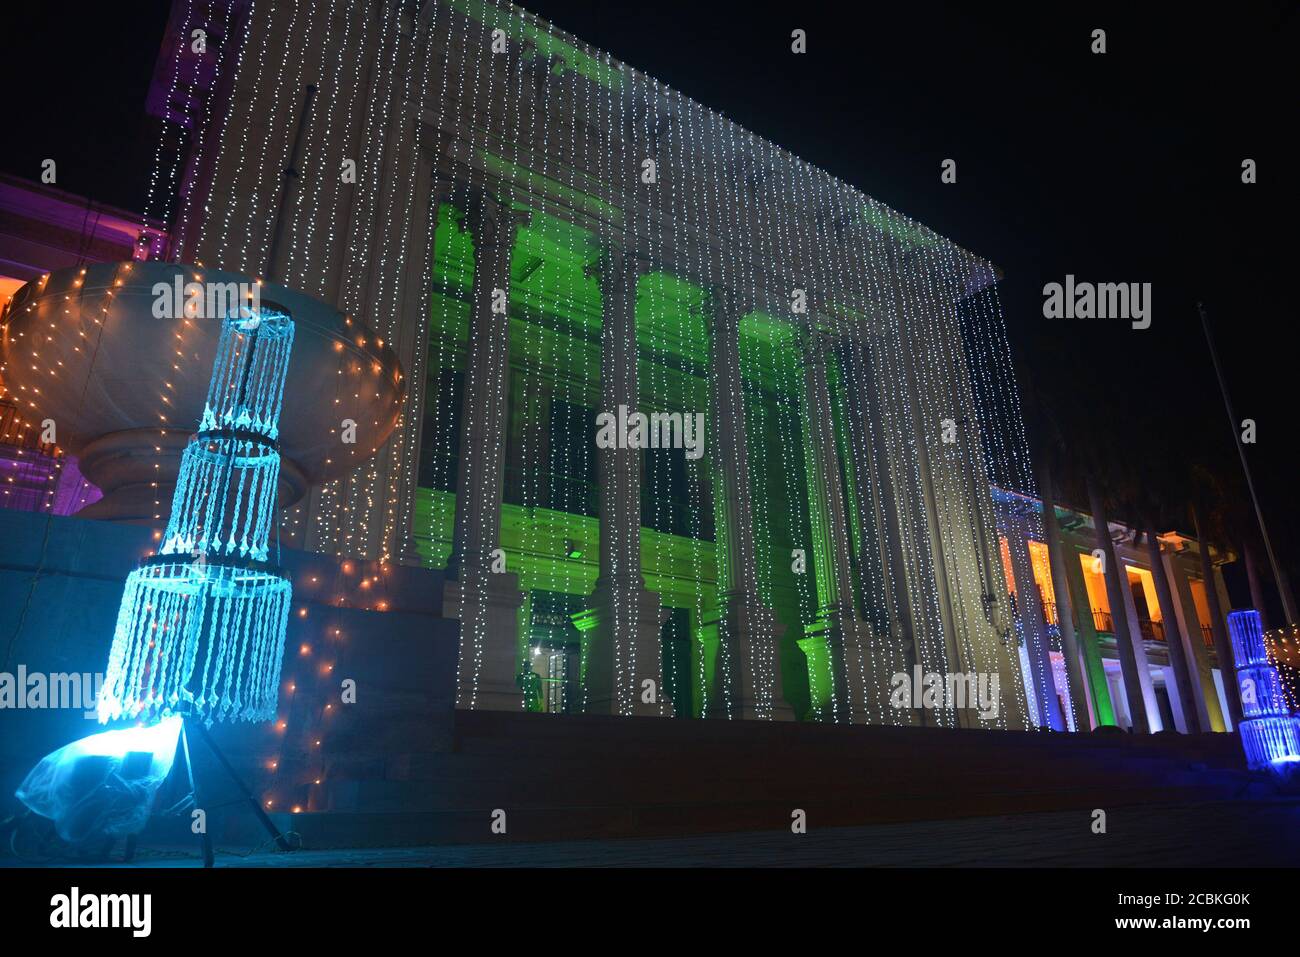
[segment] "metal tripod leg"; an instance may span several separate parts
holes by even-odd
[[[276,826],[236,772],[200,721],[195,726],[204,743],[238,787],[266,831],[273,838],[279,850],[290,851],[295,848]]]
[[[203,810],[203,802],[197,784],[188,741],[187,728],[190,722],[185,718],[182,722],[180,735],[189,786],[197,808]],[[211,837],[207,829],[206,811],[200,836],[203,864],[204,868],[212,868],[214,864],[214,855]]]

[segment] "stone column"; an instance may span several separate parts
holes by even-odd
[[[518,614],[523,599],[516,574],[508,571],[508,557],[499,551],[509,375],[509,318],[507,312],[511,256],[516,229],[524,219],[487,193],[472,194],[466,219],[476,247],[462,412],[457,493],[452,552],[448,563],[444,615],[461,620],[458,707],[516,711],[523,706],[519,683]]]
[[[586,712],[629,715],[663,715],[666,704],[662,687],[660,630],[669,613],[660,607],[659,596],[646,589],[641,566],[640,537],[641,448],[598,448],[600,499],[599,573],[592,599],[594,624],[584,653]],[[638,279],[645,266],[635,255],[615,245],[606,251],[597,266],[602,298],[601,365],[601,407],[596,411],[614,416],[621,439],[623,422],[638,410],[636,308]]]
[[[1103,571],[1128,707],[1134,733],[1148,733],[1158,729],[1160,721],[1150,677],[1145,647],[1137,624],[1136,613],[1124,566],[1119,558],[1112,539],[1104,499],[1094,480],[1088,479],[1088,491],[1097,544],[1103,554]]]
[[[1045,616],[1040,596],[1033,573],[1032,562],[1029,552],[1027,523],[1023,514],[1016,514],[1009,523],[1008,542],[1021,620],[1024,626],[1024,636],[1039,719],[1042,725],[1056,731],[1067,730],[1056,691]]]
[[[901,355],[899,370],[905,391],[906,417],[910,424],[920,496],[914,522],[916,542],[927,543],[941,628],[938,637],[942,647],[943,662],[926,663],[918,646],[918,662],[926,670],[938,666],[944,673],[955,674],[966,670],[957,630],[965,624],[960,621],[954,601],[952,535],[945,536],[946,514],[936,490],[935,468],[946,469],[941,457],[932,456],[933,437],[940,424],[932,409],[928,411],[930,395],[922,388],[919,370],[919,357],[925,355],[927,347],[919,335],[929,308],[903,284],[909,274],[921,281],[914,256],[904,254],[895,264],[895,306],[899,320]],[[959,709],[951,717],[960,727],[971,726],[977,723],[970,709]],[[940,711],[921,711],[925,723],[942,722]],[[1018,674],[1019,656],[1012,650],[1013,665],[1011,673]],[[1011,688],[1003,686],[1003,694],[1012,695]],[[999,666],[999,670],[1005,677],[1008,672]]]
[[[1242,716],[1240,694],[1231,646],[1221,599],[1226,599],[1226,592],[1221,592],[1217,586],[1215,567],[1210,555],[1210,546],[1204,534],[1205,528],[1201,520],[1203,506],[1198,503],[1193,505],[1192,514],[1198,555],[1207,603],[1216,661],[1221,677],[1224,696],[1223,706],[1224,718],[1229,721],[1235,730],[1239,727]]]
[[[863,625],[856,616],[851,573],[850,536],[842,486],[827,369],[828,343],[816,327],[806,330],[802,339],[804,371],[802,397],[812,549],[818,595],[817,621],[807,631],[823,635],[832,662],[835,700],[835,720],[840,723],[865,723],[862,649]]]
[[[1101,654],[1091,600],[1084,577],[1081,554],[1072,544],[1063,543],[1062,565],[1066,584],[1076,615],[1081,654],[1086,671],[1095,726],[1118,725]]]
[[[1073,619],[1074,604],[1069,591],[1060,529],[1055,506],[1055,493],[1049,468],[1044,465],[1038,469],[1038,484],[1043,507],[1043,526],[1048,554],[1049,573],[1056,602],[1056,610],[1072,705],[1076,718],[1076,731],[1090,730],[1094,723],[1088,704],[1088,691]]]
[[[1176,613],[1172,587],[1169,579],[1162,545],[1152,525],[1147,526],[1147,545],[1156,595],[1163,621],[1165,639],[1173,680],[1186,733],[1196,733],[1209,730],[1209,724],[1204,718],[1205,710],[1204,703],[1196,700],[1200,690],[1198,677],[1194,674],[1195,660],[1189,657],[1189,650],[1183,631],[1181,617]]]
[[[1192,694],[1199,722],[1206,731],[1223,732],[1226,727],[1220,707],[1218,691],[1213,679],[1212,667],[1202,633],[1200,621],[1184,561],[1178,559],[1174,552],[1164,552],[1163,559],[1172,592],[1172,601],[1174,616],[1186,641],[1189,675],[1192,679]]]
[[[1226,706],[1234,728],[1239,728],[1242,719],[1241,690],[1235,663],[1235,657],[1227,627],[1226,614],[1232,609],[1219,564],[1210,559],[1209,545],[1199,536],[1201,530],[1198,524],[1197,536],[1206,588],[1207,600],[1212,620],[1211,624],[1215,643],[1215,655],[1227,699]]]
[[[1163,719],[1160,713],[1151,676],[1149,660],[1147,655],[1146,640],[1141,633],[1136,606],[1125,563],[1119,559],[1113,580],[1108,570],[1106,577],[1109,584],[1113,581],[1122,603],[1119,609],[1115,607],[1114,592],[1111,592],[1112,616],[1118,642],[1120,625],[1119,616],[1123,614],[1131,640],[1141,695],[1145,705],[1147,723],[1152,734],[1163,729]],[[1130,680],[1126,673],[1124,681]]]
[[[735,718],[793,720],[793,711],[784,699],[778,642],[785,630],[772,609],[763,604],[758,594],[749,462],[739,348],[739,322],[745,309],[738,297],[720,286],[712,289],[713,321],[711,328],[710,419],[706,432],[713,485],[719,593],[719,633],[718,693],[712,696],[715,715]]]
[[[877,377],[868,341],[849,335],[840,344],[848,373],[847,406],[854,428],[850,428],[848,440],[852,450],[851,475],[855,485],[859,527],[864,533],[857,560],[865,616],[875,630],[872,640],[883,646],[874,660],[884,663],[885,672],[866,675],[869,701],[873,687],[880,709],[891,723],[912,724],[917,713],[913,708],[893,710],[888,700],[893,673],[900,672],[910,676],[917,659],[913,626],[913,614],[907,584],[907,563],[902,543],[897,497],[888,457],[888,444],[884,429],[884,415],[878,399]]]
[[[431,277],[438,212],[447,187],[435,178],[432,163],[427,154],[418,153],[408,235],[413,250],[404,263],[400,307],[405,316],[423,316],[426,321],[404,321],[400,323],[398,341],[394,346],[402,363],[406,392],[402,423],[404,445],[401,451],[397,498],[394,507],[393,549],[398,563],[420,565],[423,561],[414,543],[413,526],[419,471],[419,451],[421,447],[429,360],[428,319],[431,307],[431,292],[427,278]]]

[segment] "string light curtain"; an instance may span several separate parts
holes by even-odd
[[[413,8],[364,0],[253,0],[222,66],[238,94],[202,131],[213,174],[202,203],[184,197],[183,253],[240,272],[260,269],[305,82],[321,87],[306,128],[301,187],[285,233],[285,283],[336,302],[395,347],[412,386],[397,437],[356,471],[313,492],[286,520],[306,549],[443,566],[455,504],[452,425],[475,248],[461,221],[475,191],[533,217],[518,233],[508,283],[515,420],[483,441],[505,443],[520,502],[503,502],[503,540],[526,592],[580,597],[591,593],[598,544],[592,515],[553,494],[551,425],[593,402],[592,351],[605,316],[590,268],[614,244],[645,260],[637,322],[643,364],[639,398],[670,411],[704,411],[709,382],[707,337],[683,335],[721,287],[738,298],[737,330],[754,490],[747,517],[756,542],[756,588],[782,624],[785,690],[802,717],[832,716],[833,668],[851,668],[871,676],[839,710],[855,719],[908,724],[916,718],[880,695],[897,672],[998,672],[1003,700],[995,714],[968,719],[984,727],[1022,727],[1031,720],[1018,657],[1023,609],[1012,609],[997,552],[998,521],[988,484],[1034,494],[993,267],[930,230],[679,93],[509,3],[443,0]],[[687,526],[669,536],[645,527],[644,574],[665,605],[690,612],[698,644],[716,596],[719,564],[708,529],[709,476],[692,463],[687,485]],[[833,432],[822,431],[826,475],[841,471],[835,549],[818,547],[808,498],[805,375],[809,339],[821,350]],[[861,624],[851,655],[832,661],[818,633],[821,578],[835,569],[799,565],[793,554],[844,554],[846,537],[854,565],[842,603]],[[666,472],[643,481],[651,515],[668,515]],[[968,718],[940,706],[933,721],[953,727]],[[712,683],[695,655],[691,680]],[[1028,515],[1028,534],[1041,541],[1037,515]],[[958,427],[955,443],[943,438],[949,419]]]

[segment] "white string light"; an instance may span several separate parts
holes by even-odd
[[[549,470],[541,416],[551,401],[585,408],[592,388],[563,374],[592,360],[592,344],[557,330],[584,307],[592,279],[577,280],[572,265],[591,255],[583,235],[614,216],[607,198],[637,197],[612,225],[627,229],[658,269],[631,291],[645,357],[636,402],[653,411],[692,413],[708,393],[707,367],[692,367],[672,322],[693,326],[701,290],[730,290],[744,314],[727,318],[744,368],[734,402],[751,414],[746,439],[756,501],[743,496],[736,517],[754,538],[754,588],[799,641],[818,620],[817,580],[834,574],[826,560],[853,548],[850,593],[837,598],[866,627],[855,659],[830,663],[871,679],[831,709],[874,723],[912,720],[885,707],[879,681],[904,667],[906,634],[882,606],[898,601],[925,671],[1009,659],[986,620],[986,589],[999,581],[982,534],[997,522],[980,482],[1009,476],[1033,493],[1021,423],[982,404],[985,389],[1016,402],[996,293],[967,297],[970,257],[931,232],[710,111],[516,8],[492,3],[466,10],[435,1],[409,29],[399,8],[331,0],[325,12],[280,0],[251,10],[234,70],[241,91],[228,116],[203,119],[227,141],[196,148],[217,150],[214,192],[203,211],[198,244],[224,265],[255,270],[270,241],[267,220],[288,158],[301,85],[316,75],[316,61],[282,56],[278,34],[321,31],[320,97],[305,136],[305,177],[286,224],[285,274],[308,292],[329,293],[339,241],[347,242],[338,283],[341,308],[405,353],[409,399],[387,448],[319,491],[285,521],[315,547],[347,555],[410,556],[446,534],[445,493],[422,492],[417,438],[421,415],[449,416],[442,390],[425,400],[425,381],[452,367],[458,346],[430,328],[430,307],[410,315],[405,303],[428,301],[435,274],[431,255],[412,267],[434,235],[416,235],[420,153],[457,158],[455,206],[470,208],[467,176],[501,178],[503,203],[527,195],[536,215],[526,239],[567,264],[544,263],[530,290],[508,290],[519,340],[514,362],[521,490],[524,591],[579,595],[590,580],[590,566],[553,555],[561,526],[538,520]],[[647,533],[647,557],[667,605],[690,606],[696,634],[717,601],[727,562],[704,542],[702,465],[688,464],[689,521],[678,523],[669,472],[650,469],[647,488],[656,525],[686,534]],[[810,508],[800,459],[817,433],[796,421],[805,389],[791,331],[807,320],[825,338],[829,421],[817,423],[848,486],[828,514]],[[662,671],[667,662],[637,662],[639,611],[629,603],[613,614],[616,711],[632,711],[637,678]],[[760,711],[771,712],[776,676],[770,655],[726,648],[717,659],[721,710],[732,714],[735,668],[748,669]],[[492,456],[505,455],[507,439],[484,403],[467,402],[461,435],[481,436]],[[488,638],[478,586],[467,585],[466,648],[477,675]],[[786,544],[820,557],[804,576],[784,572]],[[785,307],[794,288],[807,290],[815,316],[795,316]],[[951,416],[964,424],[956,446],[940,441],[940,420]],[[359,163],[356,187],[341,184],[338,167],[349,157]],[[478,539],[487,541],[500,517],[479,509]],[[640,161],[656,161],[657,184],[641,189]],[[438,330],[446,330],[449,287],[437,291]],[[426,142],[425,113],[437,115],[437,149]],[[436,228],[457,229],[440,206],[429,210]],[[180,221],[199,215],[199,198],[186,195]],[[508,34],[508,53],[491,51],[496,27]],[[430,504],[428,524],[413,525],[416,502]],[[978,350],[963,344],[963,322],[982,341]],[[869,407],[880,419],[866,431],[856,420]],[[599,284],[606,319],[612,307],[609,281]],[[356,156],[343,155],[344,143],[359,128]],[[770,497],[785,498],[786,515],[772,515]],[[526,180],[559,181],[555,196]],[[440,132],[454,115],[461,142]],[[632,569],[610,568],[613,582],[630,580]],[[339,399],[367,387],[340,382]],[[957,717],[940,708],[934,719],[952,726]],[[481,386],[506,392],[507,379]]]

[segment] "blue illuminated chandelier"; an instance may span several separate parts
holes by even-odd
[[[1254,610],[1233,611],[1227,616],[1236,664],[1238,687],[1241,693],[1242,716],[1239,731],[1250,769],[1270,768],[1279,769],[1300,762],[1300,736],[1297,729],[1297,718],[1289,713],[1278,672],[1270,661],[1266,647],[1259,613]]]
[[[222,321],[218,350],[199,427],[184,450],[169,521],[157,554],[145,560],[127,577],[98,708],[101,723],[121,718],[149,721],[175,714],[199,718],[210,727],[215,721],[267,721],[276,715],[279,679],[292,591],[288,575],[269,561],[269,536],[275,524],[280,461],[277,445],[279,416],[294,334],[294,322],[284,309],[264,302],[254,309],[244,308]]]

